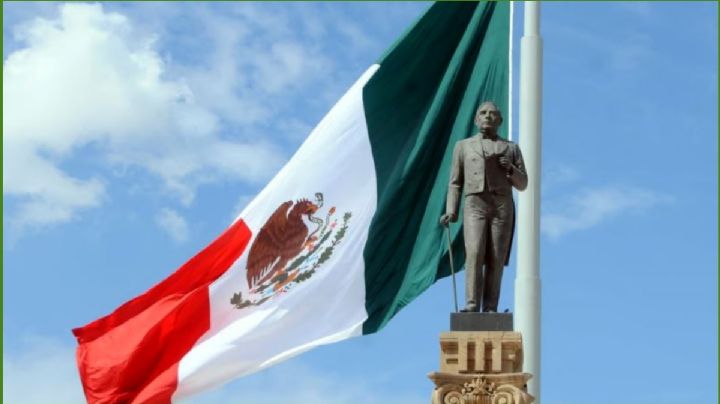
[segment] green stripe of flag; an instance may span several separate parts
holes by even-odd
[[[370,227],[368,241],[364,250],[366,294],[366,307],[369,317],[362,328],[365,335],[379,330],[401,309],[440,278],[450,274],[442,230],[437,221],[444,210],[452,149],[456,141],[471,136],[475,130],[472,122],[475,108],[484,100],[494,100],[503,111],[507,111],[508,98],[509,2],[440,2],[433,5],[386,53],[379,62],[380,68],[363,89],[363,100],[377,178],[377,210]],[[464,262],[460,225],[453,227],[454,258],[456,263]]]

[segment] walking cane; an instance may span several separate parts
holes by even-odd
[[[454,267],[451,240],[449,230],[449,223],[444,226],[445,228],[445,232],[448,245],[448,250],[449,260],[452,277],[453,293],[455,310],[456,314],[459,311],[458,308],[457,298],[456,283]]]

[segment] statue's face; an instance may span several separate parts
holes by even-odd
[[[479,129],[483,132],[496,132],[502,121],[502,117],[500,112],[496,106],[492,103],[487,102],[480,105],[476,113],[475,122]]]

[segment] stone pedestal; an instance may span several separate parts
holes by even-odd
[[[434,382],[435,386],[432,396],[432,404],[529,404],[535,399],[527,393],[526,383],[533,376],[522,372],[522,339],[520,333],[509,331],[452,331],[442,333],[440,337],[440,371],[429,374],[429,378]]]

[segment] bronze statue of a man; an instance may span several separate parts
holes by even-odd
[[[519,146],[498,136],[497,130],[503,120],[501,112],[493,102],[487,101],[482,103],[476,111],[475,121],[480,133],[456,143],[453,154],[445,214],[439,219],[442,226],[456,221],[461,195],[464,189],[464,234],[466,258],[466,305],[462,311],[479,311],[482,301],[482,312],[497,312],[503,269],[508,262],[514,227],[514,203],[512,193],[513,186],[522,192],[527,186],[527,176]]]

